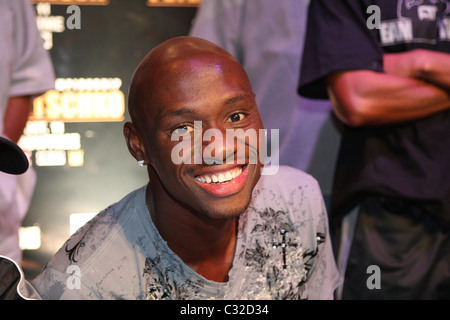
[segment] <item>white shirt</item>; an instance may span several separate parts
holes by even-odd
[[[34,10],[29,0],[0,0],[0,134],[3,135],[4,117],[8,103],[10,97],[26,95],[36,96],[54,87],[55,79],[52,64],[48,53],[43,47],[43,41],[37,28]],[[29,207],[34,189],[36,178],[35,173],[31,167],[24,175],[16,176],[0,172],[0,255],[8,256],[20,264],[21,260],[21,252],[19,246],[18,231]]]

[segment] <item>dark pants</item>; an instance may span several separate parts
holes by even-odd
[[[418,207],[405,202],[375,197],[370,197],[361,203],[355,227],[354,235],[346,268],[342,299],[450,299],[450,231],[440,226],[428,215]]]

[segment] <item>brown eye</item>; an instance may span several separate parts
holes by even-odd
[[[242,121],[245,117],[246,116],[242,113],[235,113],[231,115],[228,119],[229,122],[237,122]]]
[[[176,129],[172,131],[172,134],[180,135],[184,135],[189,133],[193,131],[193,127],[187,125],[183,125],[176,128]]]

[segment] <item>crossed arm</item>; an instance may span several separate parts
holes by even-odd
[[[383,59],[385,73],[381,73],[367,70],[346,71],[333,73],[326,78],[330,98],[337,116],[345,123],[351,126],[372,126],[392,124],[418,119],[450,108],[450,54],[418,49],[407,52],[391,54],[386,54]]]

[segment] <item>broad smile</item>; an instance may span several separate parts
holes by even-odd
[[[225,196],[233,194],[241,190],[245,184],[248,171],[248,164],[243,166],[237,166],[230,169],[213,172],[196,176],[195,175],[195,179],[200,186],[205,190],[210,193],[217,196]]]
[[[208,174],[197,176],[194,178],[198,181],[209,184],[214,183],[227,183],[233,179],[237,177],[242,174],[243,168],[241,167],[237,167],[229,170],[216,173],[212,174]]]

